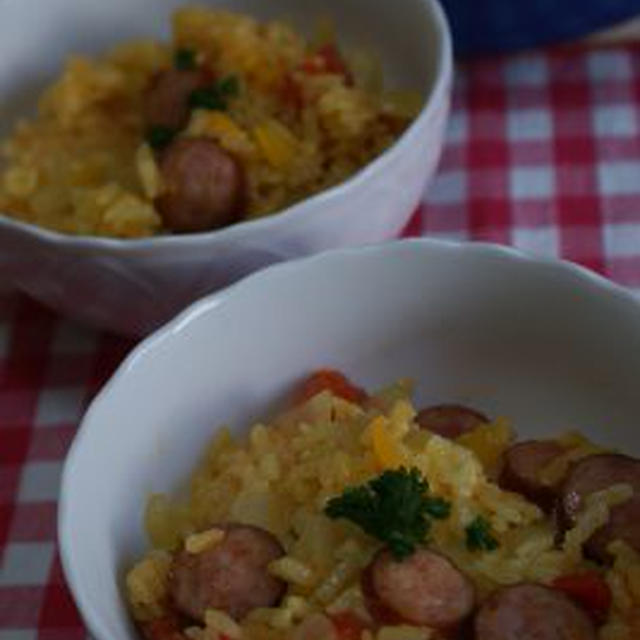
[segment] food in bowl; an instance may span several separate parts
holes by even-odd
[[[234,441],[226,429],[219,430],[190,479],[188,497],[172,499],[160,494],[151,497],[144,517],[153,548],[129,570],[126,580],[127,602],[144,637],[151,640],[236,639],[418,640],[463,637],[478,640],[631,640],[640,634],[640,460],[608,450],[573,432],[548,440],[514,442],[514,433],[506,418],[491,419],[465,406],[441,405],[416,411],[411,402],[411,385],[403,380],[371,395],[334,370],[320,370],[302,384],[285,410],[268,423],[256,423],[245,441]]]
[[[41,96],[38,117],[20,122],[4,147],[7,164],[0,178],[0,210],[10,216],[61,232],[129,238],[172,232],[196,232],[225,226],[240,220],[270,214],[347,178],[394,142],[419,111],[421,99],[416,92],[383,92],[378,64],[361,52],[349,59],[343,56],[329,27],[325,26],[309,41],[285,22],[259,22],[250,16],[219,9],[189,6],[174,11],[172,44],[143,40],[122,43],[100,59],[72,56],[60,76]]]

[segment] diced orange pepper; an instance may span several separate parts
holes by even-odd
[[[397,468],[403,464],[404,459],[398,448],[397,442],[393,439],[387,430],[387,420],[382,416],[377,416],[370,425],[373,450],[379,466],[383,469]]]

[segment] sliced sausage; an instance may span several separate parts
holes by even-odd
[[[404,623],[434,628],[446,633],[454,633],[474,607],[475,595],[472,582],[444,556],[427,549],[419,549],[412,555],[400,561],[395,560],[388,550],[384,549],[377,553],[362,575],[362,589],[369,614],[380,624],[399,624]]]
[[[155,203],[166,227],[172,231],[183,232],[201,231],[220,227],[234,222],[239,216],[243,205],[244,181],[241,168],[237,161],[213,141],[203,138],[181,138],[173,141],[160,156],[159,164],[164,190]]]
[[[617,539],[622,540],[640,553],[640,460],[620,454],[600,454],[587,457],[576,463],[570,471],[561,487],[558,503],[559,524],[562,532],[575,524],[577,513],[583,508],[586,497],[594,492],[605,489],[615,484],[629,484],[635,493],[630,500],[611,508],[608,523],[596,531],[586,543],[584,549],[589,556],[602,561],[609,559],[606,549],[609,543]]]
[[[285,583],[269,574],[267,567],[269,563],[283,555],[284,551],[277,539],[268,531],[250,525],[229,524],[220,526],[227,533],[220,543],[195,555],[181,550],[173,560],[170,582],[170,593],[175,606],[179,612],[195,620],[203,621],[206,609],[213,608],[222,610],[235,619],[240,620],[254,608],[275,606],[287,588]]]
[[[498,483],[503,489],[519,493],[545,510],[550,511],[554,505],[554,501],[557,494],[557,485],[543,482],[539,477],[539,472],[554,459],[565,452],[566,448],[559,443],[554,441],[533,440],[518,443],[512,446],[504,453],[503,458],[504,465]]]
[[[189,98],[194,90],[211,84],[212,79],[211,75],[201,70],[187,70],[169,69],[158,72],[152,79],[143,97],[143,116],[148,127],[161,126],[176,130],[183,128],[188,122],[190,113]]]
[[[443,404],[425,408],[419,411],[416,417],[416,421],[421,428],[426,429],[443,437],[453,439],[477,427],[490,421],[485,415],[475,410],[462,405],[450,404]]]
[[[500,589],[489,596],[480,609],[475,619],[475,640],[596,640],[597,636],[595,628],[587,614],[562,593],[541,585],[532,583],[524,583]]]
[[[607,524],[595,532],[585,544],[584,549],[587,556],[602,562],[608,562],[612,559],[607,550],[608,545],[615,540],[622,540],[640,554],[640,498],[636,490],[635,497],[626,502],[611,509],[610,518]]]

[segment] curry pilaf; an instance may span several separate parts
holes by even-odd
[[[328,21],[321,21],[315,36],[306,38],[284,21],[260,22],[244,14],[197,6],[184,6],[173,13],[171,43],[148,40],[124,42],[98,59],[77,55],[69,57],[60,76],[41,95],[37,117],[20,121],[2,149],[6,162],[0,177],[0,211],[10,216],[62,232],[131,238],[171,232],[201,231],[276,212],[320,190],[345,180],[395,141],[419,110],[421,98],[415,91],[384,91],[379,64],[364,51],[343,52]]]
[[[335,371],[321,370],[304,382],[286,408],[269,423],[256,423],[244,439],[233,438],[227,429],[218,430],[190,479],[187,498],[151,495],[144,517],[152,548],[127,572],[126,599],[140,631],[148,640],[314,640],[438,640],[452,638],[483,640],[629,640],[640,638],[640,540],[637,517],[640,501],[640,461],[595,444],[573,431],[551,440],[518,441],[510,423],[461,406],[443,405],[416,411],[411,400],[411,385],[403,380],[371,395]]]

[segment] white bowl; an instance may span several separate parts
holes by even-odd
[[[0,214],[0,270],[5,280],[59,311],[115,332],[143,335],[167,320],[190,302],[263,266],[333,248],[364,244],[394,237],[405,225],[439,159],[448,108],[452,72],[450,36],[446,20],[436,0],[401,0],[374,4],[366,0],[305,0],[209,0],[209,4],[227,6],[261,17],[287,17],[307,32],[318,17],[329,13],[335,18],[341,42],[376,50],[385,66],[385,76],[391,85],[417,88],[426,97],[418,118],[392,147],[345,183],[303,201],[274,216],[210,232],[130,240],[67,236],[21,223]],[[0,4],[0,95],[11,97],[0,104],[0,134],[7,134],[16,117],[35,102],[35,93],[57,72],[69,52],[98,53],[118,41],[143,35],[167,36],[169,15],[181,0],[22,0]]]
[[[218,424],[229,424],[236,432],[274,408],[295,382],[315,367],[338,367],[369,389],[408,375],[417,382],[417,403],[463,402],[493,415],[508,415],[521,436],[538,436],[576,427],[594,439],[640,455],[640,429],[635,428],[640,412],[640,305],[628,292],[574,265],[533,259],[511,250],[487,245],[463,245],[416,239],[369,248],[337,251],[272,267],[194,305],[137,348],[127,359],[87,412],[64,467],[58,530],[65,573],[87,625],[97,640],[133,640],[136,636],[125,609],[121,589],[123,571],[146,546],[141,519],[148,491],[170,491],[186,478]]]

